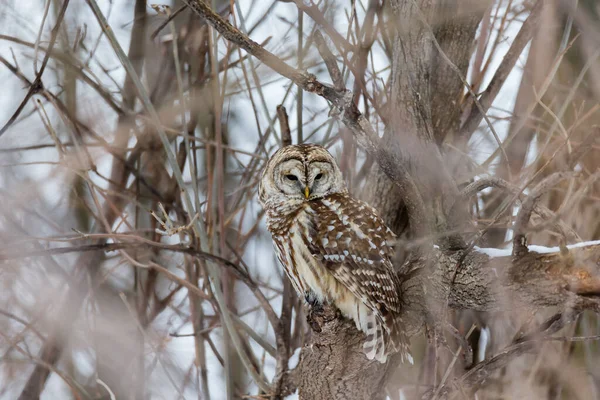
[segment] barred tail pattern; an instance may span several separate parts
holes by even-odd
[[[374,359],[382,363],[385,363],[387,359],[386,344],[386,339],[384,331],[380,322],[376,318],[374,313],[370,313],[366,328],[366,338],[363,347],[366,357],[370,360]]]

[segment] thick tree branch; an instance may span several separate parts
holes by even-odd
[[[589,308],[600,312],[600,293],[583,290],[583,287],[592,288],[600,281],[600,268],[597,263],[600,256],[600,245],[594,244],[589,246],[570,249],[566,256],[559,252],[551,253],[539,253],[531,250],[524,256],[515,261],[511,255],[496,257],[489,256],[484,248],[467,253],[459,267],[456,262],[464,255],[458,252],[447,255],[440,253],[432,282],[435,290],[432,295],[440,300],[448,299],[448,304],[453,308],[483,311],[512,311],[516,303],[533,309],[555,306],[579,309]],[[456,269],[456,276],[453,283],[452,278]]]
[[[459,71],[461,76],[467,76],[468,67],[475,43],[477,29],[483,17],[492,8],[493,0],[483,0],[476,2],[462,0],[456,2],[444,1],[437,5],[435,16],[431,24],[442,51]],[[440,53],[434,53],[432,63],[431,90],[435,95],[431,98],[432,118],[433,129],[436,141],[441,144],[448,134],[455,135],[460,127],[460,109],[457,105],[463,96],[464,84],[457,77],[456,71],[445,61]]]
[[[328,306],[316,313],[312,313],[309,321],[313,329],[310,340],[305,346],[302,352],[302,361],[299,366],[299,380],[298,385],[300,399],[323,400],[339,399],[354,400],[361,400],[368,399],[379,400],[384,398],[384,388],[389,364],[382,364],[376,361],[369,362],[365,357],[362,348],[364,336],[356,330],[354,323],[340,317],[338,309]]]
[[[419,333],[425,322],[425,316],[447,302],[451,308],[511,314],[515,310],[529,309],[533,312],[546,307],[558,307],[568,313],[587,309],[600,312],[600,243],[580,248],[572,248],[566,256],[560,253],[537,253],[532,251],[515,262],[509,254],[499,257],[492,257],[486,254],[496,249],[477,249],[465,255],[463,251],[447,253],[434,249],[430,258],[434,263],[432,273],[426,276],[418,275],[403,283],[405,310],[403,318],[406,332],[411,335]],[[335,317],[335,310],[326,308],[322,315],[316,316],[318,329],[312,336],[303,353],[300,388],[300,398],[322,399],[339,398],[357,399],[378,398],[381,394],[382,376],[394,370],[400,361],[393,358],[385,366],[376,362],[368,362],[361,352],[362,334],[358,332],[351,322]],[[481,383],[482,379],[498,367],[504,365],[516,356],[532,350],[530,337],[522,337],[520,342],[496,355],[489,363],[482,365],[453,384],[458,384],[466,390]],[[360,379],[360,385],[346,386],[347,380],[340,378],[350,371],[360,371],[351,379]]]

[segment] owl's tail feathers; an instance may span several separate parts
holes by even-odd
[[[408,338],[404,333],[401,325],[401,321],[385,319],[384,320],[378,319],[376,313],[369,313],[366,317],[366,339],[363,345],[363,349],[368,360],[376,360],[382,363],[386,363],[388,354],[400,352],[401,362],[414,363],[409,346],[410,342]]]
[[[367,359],[372,360],[374,359],[382,363],[385,363],[387,359],[385,334],[381,324],[377,319],[375,314],[371,312],[367,315],[366,328],[365,332],[366,334],[366,338],[363,347]]]

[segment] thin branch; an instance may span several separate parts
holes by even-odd
[[[45,339],[44,335],[36,329],[33,325],[33,323],[30,323],[14,314],[10,312],[0,309],[0,315],[3,315],[20,323],[33,332],[42,340],[46,340]]]
[[[292,144],[291,132],[290,130],[288,116],[286,109],[283,105],[277,105],[277,116],[280,124],[280,128],[282,141],[283,146],[287,146]]]
[[[36,74],[39,72],[38,67],[37,61],[38,57],[38,49],[41,39],[43,31],[50,7],[52,1],[47,0],[45,5],[42,19],[34,45],[34,49],[33,64],[34,70]]]
[[[188,7],[185,5],[183,5],[173,12],[168,14],[166,19],[154,30],[150,36],[150,40],[154,40],[159,33],[163,29],[176,17],[184,10]]]
[[[580,159],[584,157],[589,151],[593,149],[595,143],[600,143],[600,126],[594,126],[591,133],[583,140],[579,146],[575,148],[573,152],[569,154],[568,161],[568,165],[569,169],[575,168]]]
[[[455,227],[459,227],[462,221],[458,221],[454,220],[456,216],[462,215],[459,211],[460,207],[464,207],[472,196],[483,190],[491,187],[499,189],[511,194],[522,203],[526,200],[526,196],[521,192],[524,190],[516,186],[501,178],[495,177],[484,177],[466,186],[459,194],[448,214],[451,221],[451,226]],[[533,211],[543,219],[552,221],[556,229],[566,238],[568,234],[573,240],[581,240],[578,234],[569,226],[557,217],[555,213],[543,205],[535,203]]]
[[[10,251],[0,252],[0,261],[23,259],[31,257],[36,257],[85,252],[96,251],[102,251],[109,252],[127,249],[131,249],[149,247],[164,250],[188,254],[201,259],[214,261],[226,267],[232,271],[236,277],[251,287],[255,287],[256,285],[247,273],[241,268],[235,264],[221,257],[189,247],[178,245],[169,245],[144,239],[140,237],[131,236],[131,238],[140,242],[98,243],[64,247],[41,249],[29,249],[25,250],[21,248],[14,249]]]
[[[304,28],[304,14],[302,10],[298,8],[298,29],[297,36],[298,34],[297,53],[297,66],[300,71],[304,68],[304,46],[303,42]],[[304,122],[303,119],[303,90],[299,89],[297,92],[296,111],[297,123],[297,143],[300,144],[304,142],[303,127]],[[308,48],[309,43],[305,44]],[[283,137],[282,142],[283,144]]]
[[[573,176],[574,172],[557,172],[542,180],[532,191],[525,202],[523,204],[517,216],[514,227],[513,250],[513,256],[520,257],[528,253],[526,237],[526,229],[535,206],[541,196],[547,192],[548,190],[559,182]]]
[[[335,89],[342,91],[346,89],[344,84],[342,75],[337,65],[337,62],[334,56],[326,44],[325,40],[318,29],[314,34],[314,40],[320,55],[322,56],[327,68],[330,75],[333,81]]]
[[[472,110],[462,126],[459,135],[462,137],[469,137],[471,133],[475,131],[479,125],[503,86],[508,76],[513,70],[515,65],[524,49],[532,38],[541,16],[544,3],[544,1],[537,1],[526,20],[519,31],[491,80],[488,86],[479,99],[482,108],[472,108],[477,98],[471,96],[469,102],[462,107]]]
[[[466,386],[472,391],[476,390],[493,372],[506,365],[516,357],[535,350],[537,345],[540,341],[557,340],[559,339],[550,336],[558,331],[568,324],[575,320],[578,313],[570,312],[565,314],[559,313],[552,316],[531,332],[515,338],[513,344],[491,358],[479,364],[460,378],[458,382],[463,388]]]
[[[70,0],[64,0],[61,8],[57,16],[56,22],[51,32],[51,36],[50,41],[39,71],[36,76],[33,82],[29,88],[23,100],[4,126],[0,130],[0,138],[16,120],[24,108],[31,97],[35,94],[43,90],[43,84],[41,79],[46,67],[58,36],[59,30],[65,15],[66,10]]]
[[[280,74],[288,78],[302,88],[310,92],[323,93],[331,89],[317,81],[314,76],[296,69],[288,65],[279,58],[248,37],[212,10],[208,4],[200,0],[184,0],[185,3],[195,12],[204,19],[220,33],[226,39],[242,48],[259,59],[271,68]]]
[[[325,18],[323,14],[319,9],[317,5],[311,2],[308,4],[301,0],[292,0],[300,10],[307,14],[317,25],[321,26],[332,40],[334,44],[342,50],[341,53],[345,54],[354,50],[354,46],[349,42],[338,32],[332,26]]]
[[[559,47],[557,54],[549,71],[537,92],[538,92],[537,97],[542,98],[550,87],[565,55],[568,50],[573,44],[577,38],[577,35],[569,42],[568,40],[570,36],[570,29],[568,23],[563,33],[563,39]],[[509,146],[513,139],[517,136],[528,121],[532,113],[537,106],[537,102],[531,102],[525,110],[520,115],[514,128],[504,140],[504,145]],[[483,167],[487,167],[498,155],[500,149],[496,149],[481,165]],[[580,77],[584,77],[580,73]]]

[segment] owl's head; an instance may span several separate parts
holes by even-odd
[[[301,145],[292,145],[281,148],[270,158],[263,172],[259,187],[259,200],[264,205],[283,204],[287,202],[299,203],[320,198],[336,193],[345,193],[347,189],[340,170],[331,154],[323,147],[312,144],[303,144]]]

